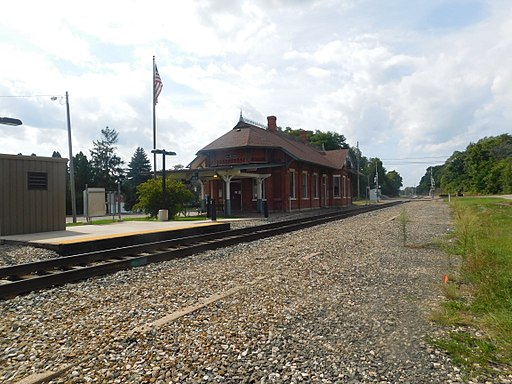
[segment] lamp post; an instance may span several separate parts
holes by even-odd
[[[73,223],[76,223],[76,194],[75,187],[74,166],[73,153],[72,148],[71,125],[70,117],[69,98],[67,90],[65,94],[67,125],[68,144],[69,152],[70,181],[71,204],[73,220]],[[53,100],[57,100],[57,97],[54,96],[50,98]]]
[[[165,161],[166,155],[176,155],[176,153],[171,151],[167,151],[164,149],[155,149],[150,151],[156,156],[156,154],[162,154],[162,188],[163,196],[162,194],[164,209],[167,209],[167,206],[166,201],[167,203],[166,194],[166,176],[165,169],[166,171]],[[156,164],[155,166],[155,171],[156,169]]]

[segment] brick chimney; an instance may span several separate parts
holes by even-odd
[[[277,130],[277,125],[276,120],[277,120],[276,116],[267,116],[267,130],[271,131],[272,132],[276,132]]]
[[[307,132],[304,130],[300,130],[300,141],[305,144],[307,144],[308,140],[307,139]]]

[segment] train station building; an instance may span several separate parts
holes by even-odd
[[[214,199],[218,208],[229,216],[233,213],[244,212],[262,212],[264,204],[269,211],[280,212],[288,212],[298,210],[348,206],[352,204],[352,181],[356,174],[350,158],[348,149],[324,150],[308,143],[305,130],[298,139],[281,131],[277,126],[276,116],[267,117],[267,127],[241,117],[232,129],[197,152],[196,157],[184,170],[172,172],[177,176],[199,184],[202,199]]]

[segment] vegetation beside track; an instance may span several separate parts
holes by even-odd
[[[146,217],[122,217],[121,220],[117,218],[111,219],[107,219],[103,218],[99,219],[94,219],[89,223],[81,221],[74,223],[67,223],[66,226],[69,227],[92,224],[97,225],[104,225],[122,222],[123,221],[138,221],[157,222],[159,219],[148,216]],[[189,216],[175,216],[172,221],[195,221],[208,220],[209,218],[205,215],[191,215]],[[226,218],[223,216],[217,216],[217,219],[221,219]]]
[[[451,260],[457,267],[453,273],[449,274],[444,289],[447,299],[433,315],[433,320],[452,328],[446,337],[432,342],[448,352],[455,363],[461,366],[469,376],[495,376],[498,372],[505,374],[512,374],[512,201],[498,198],[460,198],[451,203],[454,220],[454,230],[448,246],[448,254]]]

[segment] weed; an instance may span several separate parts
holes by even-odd
[[[406,246],[407,240],[407,225],[410,220],[406,210],[404,206],[401,210],[399,217],[399,221],[401,229],[403,244],[403,246]]]
[[[447,282],[449,283],[444,284],[443,289],[444,287],[444,293],[447,299],[452,300],[456,300],[461,299],[462,295],[458,286],[451,282]]]
[[[476,337],[466,330],[449,332],[448,338],[441,340],[435,340],[434,343],[436,346],[445,350],[449,353],[454,363],[465,368],[468,373],[481,374],[489,373],[492,369],[488,362],[496,362],[499,357],[498,350],[491,340]]]
[[[454,220],[455,228],[454,235],[458,248],[457,253],[464,257],[468,256],[468,253],[475,251],[476,243],[476,237],[479,231],[479,217],[476,213],[469,209],[467,209],[459,203],[454,204],[454,214],[455,212]]]

